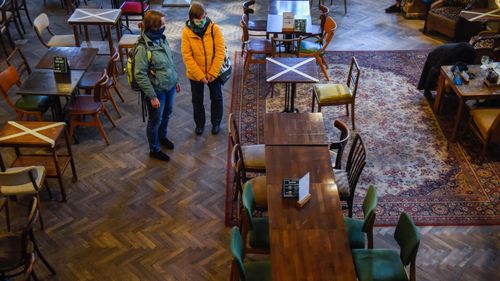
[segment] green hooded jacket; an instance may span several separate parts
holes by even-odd
[[[136,47],[134,74],[137,83],[146,96],[151,99],[156,98],[156,92],[165,92],[173,88],[178,81],[178,75],[173,57],[172,51],[165,37],[161,39],[159,44],[155,44],[142,32]],[[151,61],[149,61],[147,51],[151,51]],[[146,48],[146,43],[148,47]]]

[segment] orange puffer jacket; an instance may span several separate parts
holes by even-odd
[[[184,63],[186,67],[186,75],[188,79],[198,81],[209,76],[218,77],[220,70],[225,58],[225,48],[223,36],[219,27],[212,22],[210,22],[202,38],[193,32],[189,26],[185,26],[182,32],[181,50]],[[215,55],[214,52],[214,43],[215,45]]]

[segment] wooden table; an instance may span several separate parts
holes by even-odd
[[[310,6],[309,1],[270,1],[268,5],[267,34],[286,34],[305,35],[309,35],[314,33],[310,13]],[[287,31],[283,31],[283,12],[291,12],[295,15],[295,19],[306,19],[306,32]]]
[[[38,165],[46,167],[46,177],[58,179],[63,201],[66,201],[66,194],[62,179],[64,172],[70,163],[72,169],[73,181],[77,181],[77,177],[76,170],[70,145],[66,132],[65,123],[61,122],[43,122],[21,121],[9,121],[0,131],[0,147],[14,147],[16,154],[16,158],[10,167],[21,167]],[[21,154],[20,147],[41,148],[49,150],[50,154]],[[64,135],[67,150],[67,154],[58,154],[56,151],[56,142]],[[5,165],[0,153],[0,163],[2,170],[5,170]]]
[[[356,276],[350,249],[344,226],[343,215],[336,185],[334,179],[328,146],[289,146],[266,145],[266,172],[268,203],[270,247],[273,280],[301,281],[306,280],[356,280]],[[311,199],[305,206],[300,209],[296,207],[296,199],[282,199],[281,188],[283,178],[301,178],[306,172],[310,172],[310,187]]]
[[[452,143],[456,141],[459,129],[460,129],[461,121],[466,101],[473,99],[500,99],[500,88],[492,89],[485,87],[483,83],[486,71],[481,71],[479,65],[469,65],[469,70],[477,75],[475,79],[471,80],[469,84],[455,85],[453,82],[453,75],[451,71],[451,66],[442,66],[440,70],[440,76],[438,81],[437,94],[433,106],[435,114],[438,114],[440,110],[446,80],[452,89],[457,95],[459,98],[459,107],[456,114],[456,118],[454,128],[451,139]]]
[[[297,112],[298,110],[294,107],[294,103],[296,92],[296,83],[315,83],[319,82],[318,75],[318,68],[314,57],[305,58],[285,57],[280,57],[278,58],[266,58],[266,81],[269,83],[285,83],[285,105],[284,112]]]
[[[70,66],[70,69],[75,70],[86,70],[91,65],[97,54],[98,50],[97,48],[91,48],[69,47],[50,47],[44,56],[43,56],[35,67],[41,69],[53,69],[53,56],[63,56],[67,58]]]
[[[84,26],[85,37],[87,42],[90,42],[90,38],[88,30],[88,25],[99,25],[104,26],[107,34],[110,53],[112,55],[113,46],[113,42],[111,30],[112,25],[116,27],[117,39],[119,42],[121,35],[119,21],[121,14],[121,9],[76,9],[75,11],[68,20],[68,22],[73,28],[76,44],[78,46],[80,46],[80,42],[78,28],[79,24]]]
[[[500,9],[499,9],[477,8],[479,9],[464,10],[460,12],[460,16],[468,21],[473,22],[479,22],[483,23],[492,22],[500,22]]]
[[[322,113],[301,113],[295,114],[273,113],[266,113],[264,118],[264,141],[267,146],[272,145],[328,145],[323,120]]]
[[[48,96],[51,102],[51,106],[58,119],[59,120],[63,120],[63,116],[62,109],[59,97],[62,96],[71,96],[81,78],[83,77],[84,71],[76,70],[72,70],[69,75],[65,74],[55,74],[51,69],[35,69],[22,84],[17,91],[17,94],[22,95],[39,95]]]

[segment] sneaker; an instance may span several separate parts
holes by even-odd
[[[160,160],[165,161],[169,161],[170,159],[170,158],[167,154],[163,153],[161,150],[156,152],[151,151],[150,153],[150,157]]]
[[[385,9],[385,12],[388,13],[398,13],[402,11],[401,7],[400,7],[395,4],[391,6],[390,7]]]
[[[211,133],[214,135],[217,135],[220,131],[220,125],[215,125],[213,126],[212,127]]]
[[[158,141],[168,149],[174,149],[174,143],[172,142],[167,138],[163,138]]]
[[[196,127],[195,132],[198,136],[199,135],[203,134],[204,128],[200,127]]]

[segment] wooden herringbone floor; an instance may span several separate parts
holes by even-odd
[[[208,135],[194,136],[189,86],[181,74],[183,89],[177,96],[168,136],[176,145],[175,150],[168,152],[172,159],[168,164],[149,159],[145,132],[135,94],[127,90],[124,77],[120,78],[120,88],[126,97],[126,104],[119,103],[124,118],[117,119],[117,128],[112,128],[106,120],[105,127],[111,139],[111,146],[106,146],[94,128],[79,129],[77,133],[82,144],[73,146],[80,181],[72,185],[68,172],[65,179],[68,191],[68,203],[43,200],[46,231],[36,230],[42,250],[56,269],[58,275],[50,276],[38,263],[35,268],[42,279],[47,280],[228,280],[230,257],[228,249],[229,229],[224,226],[225,170],[227,150],[226,128],[217,136]],[[418,258],[418,280],[500,280],[499,259],[500,227],[471,226],[467,227],[420,227],[422,240]],[[341,1],[335,1],[333,16],[340,25],[330,49],[344,50],[397,49],[428,48],[436,45],[443,38],[422,36],[418,29],[423,26],[423,21],[405,20],[400,16],[383,14],[383,9],[391,2],[349,0],[349,13],[344,17]],[[241,12],[241,1],[218,1],[207,1],[208,14],[223,27],[225,37],[231,50],[236,50],[241,36],[238,24]],[[65,22],[68,17],[59,5],[59,1],[51,0],[44,6],[38,1],[28,1],[32,17],[43,11],[48,13],[56,34],[72,32]],[[180,74],[184,71],[179,55],[180,33],[187,12],[185,8],[161,8],[167,15],[169,40],[176,51]],[[46,51],[30,29],[25,41],[18,42],[32,64]],[[396,247],[392,240],[393,228],[377,228],[375,247]],[[3,101],[0,107],[1,123],[15,117]],[[226,84],[224,91],[226,112],[228,111],[231,86]],[[258,16],[264,17],[266,5],[257,5]],[[3,158],[12,159],[12,151],[2,149]],[[106,58],[99,58],[97,65],[103,68]],[[98,6],[99,0],[90,0],[89,6]],[[53,190],[57,190],[57,182],[50,181]],[[2,58],[1,68],[5,66]]]

